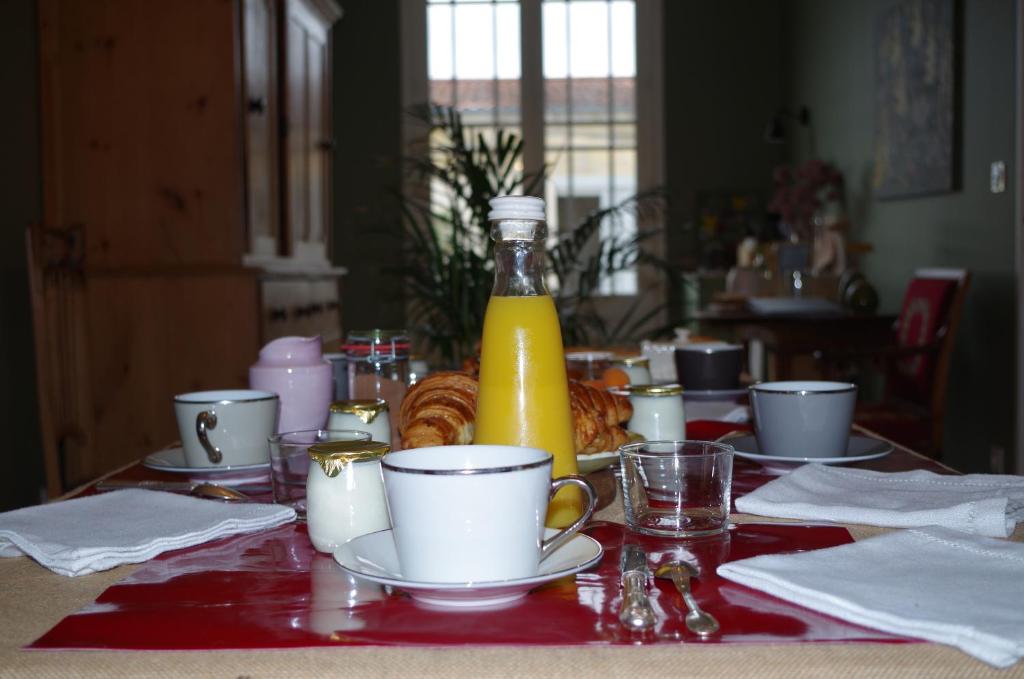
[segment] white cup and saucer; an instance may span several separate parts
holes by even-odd
[[[381,460],[392,529],[356,537],[334,551],[335,560],[347,571],[362,578],[404,590],[418,603],[436,607],[474,607],[507,605],[516,602],[538,585],[587,569],[599,561],[603,550],[599,542],[579,532],[596,506],[596,492],[578,475],[551,480],[552,456],[545,451],[533,448],[487,445],[430,447],[390,453]],[[571,484],[580,488],[587,500],[585,511],[573,524],[560,530],[544,528],[547,504],[556,491]]]
[[[207,474],[241,474],[258,472],[264,477],[270,465],[268,438],[275,432],[279,414],[279,397],[273,392],[243,389],[233,389],[184,393],[174,396],[174,407],[181,445],[169,447],[145,457],[143,464],[152,469],[201,476]]]

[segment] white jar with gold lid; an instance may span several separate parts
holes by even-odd
[[[391,428],[388,401],[381,399],[356,399],[352,400],[336,401],[331,404],[328,421],[328,429],[336,429],[355,430],[368,432],[371,436],[371,440],[384,443],[391,444]]]
[[[635,385],[628,388],[629,397],[634,413],[627,426],[629,430],[641,435],[648,440],[686,440],[686,427],[684,403],[682,398],[683,388],[679,385],[667,384],[665,385]]]
[[[391,528],[381,468],[381,459],[390,449],[389,445],[374,441],[334,441],[311,445],[308,452],[310,462],[307,480],[306,512],[308,533],[314,547],[321,552],[330,553],[349,540],[360,535]]]
[[[646,357],[641,355],[633,356],[618,357],[613,360],[612,365],[626,373],[629,379],[630,385],[648,385],[653,382],[650,369],[650,360]]]

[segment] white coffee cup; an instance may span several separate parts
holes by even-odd
[[[542,560],[577,533],[591,516],[596,504],[596,491],[580,476],[568,476],[551,480],[552,456],[542,449],[493,445],[461,445],[423,448],[389,453],[382,460],[383,476],[397,554],[402,577],[413,582],[488,582],[536,576]],[[578,520],[547,540],[543,539],[548,501],[559,488],[571,484],[582,488],[589,499],[586,510]]]
[[[174,397],[175,413],[186,462],[189,467],[219,467],[269,463],[269,437],[276,431],[279,403],[279,397],[272,392],[252,390],[219,390],[180,394]]]
[[[857,396],[857,387],[853,383],[821,381],[784,381],[755,384],[749,388],[756,437],[760,454],[799,457],[831,457],[843,455],[847,449]]]

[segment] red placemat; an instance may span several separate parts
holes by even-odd
[[[719,617],[723,632],[701,643],[768,642],[875,642],[912,641],[845,623],[718,578],[714,570],[721,563],[757,555],[819,549],[852,541],[843,527],[748,524],[734,526],[722,537],[697,540],[673,540],[640,536],[615,523],[597,523],[587,531],[606,550],[602,561],[592,569],[538,588],[513,607],[472,611],[431,610],[420,606],[400,591],[388,591],[368,582],[356,583],[329,556],[315,552],[301,523],[254,535],[240,536],[162,555],[106,591],[92,605],[66,618],[28,648],[41,649],[243,649],[351,645],[432,646],[460,645],[597,645],[698,642],[682,623],[686,611],[670,582],[658,581],[652,593],[659,620],[654,630],[639,635],[623,629],[616,618],[621,598],[618,561],[623,541],[640,543],[647,551],[652,565],[680,557],[700,565],[701,577],[694,581],[694,593],[700,604]],[[939,465],[898,447],[891,456],[852,466],[891,471],[925,468],[950,473]],[[754,461],[734,460],[733,499],[775,478]],[[688,423],[690,438],[712,440],[734,430],[749,431],[749,427],[726,422],[698,421]],[[156,474],[138,465],[118,475],[127,478],[147,478]]]
[[[329,556],[315,552],[301,523],[255,535],[241,536],[164,555],[107,590],[89,607],[68,617],[29,647],[37,649],[256,649],[348,645],[433,646],[662,644],[700,641],[684,627],[685,609],[670,582],[658,581],[652,595],[659,622],[653,630],[639,634],[625,630],[616,619],[621,598],[618,561],[624,539],[643,545],[652,564],[683,557],[699,565],[701,577],[694,582],[694,593],[700,604],[719,618],[723,632],[702,643],[765,642],[882,642],[902,639],[842,622],[716,577],[717,564],[754,555],[822,548],[850,542],[848,531],[837,527],[740,524],[718,538],[683,541],[637,536],[618,524],[601,522],[586,531],[602,543],[606,553],[597,567],[539,588],[511,607],[480,610],[440,610],[423,607],[398,590],[389,591],[365,582],[357,584]]]

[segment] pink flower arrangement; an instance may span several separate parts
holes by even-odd
[[[767,206],[768,211],[779,215],[782,221],[790,227],[802,238],[810,238],[813,234],[813,219],[816,212],[829,203],[842,200],[843,176],[834,166],[819,159],[811,159],[795,167],[785,166],[778,166],[773,173],[775,189],[773,196]]]

